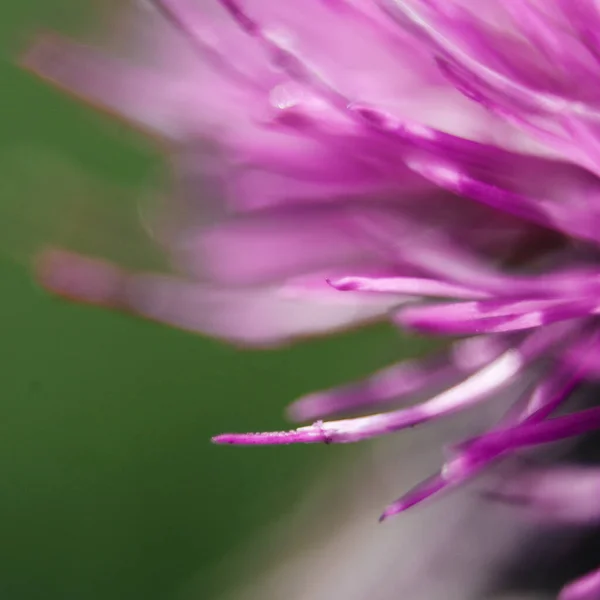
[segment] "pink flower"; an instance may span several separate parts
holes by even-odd
[[[454,488],[495,462],[523,449],[583,434],[600,427],[600,408],[553,417],[575,389],[600,373],[599,334],[600,155],[599,151],[600,9],[587,0],[482,0],[307,0],[302,3],[261,0],[201,2],[156,0],[131,22],[137,59],[128,61],[54,39],[42,41],[27,57],[28,66],[75,93],[168,140],[180,178],[178,194],[168,202],[155,231],[172,261],[177,275],[128,273],[120,267],[56,250],[41,260],[40,278],[49,289],[84,301],[126,309],[170,324],[244,342],[269,344],[308,334],[325,332],[389,314],[396,325],[425,333],[465,336],[432,360],[397,364],[358,384],[312,395],[291,406],[292,418],[317,422],[290,432],[218,435],[218,443],[266,444],[354,442],[416,426],[468,409],[506,389],[517,397],[504,419],[489,431],[455,446],[440,472],[386,509],[383,518],[395,514],[441,491]],[[518,499],[553,519],[594,520],[598,473],[529,471],[498,487],[497,496]],[[600,571],[565,588],[561,600],[588,600],[600,596]],[[416,394],[430,398],[420,404],[377,412]],[[369,415],[325,422],[321,418],[359,410]],[[565,481],[575,491],[565,495]]]
[[[448,122],[463,131],[489,138],[486,112],[472,115],[463,108],[469,104],[447,83],[407,37],[387,28],[378,12],[343,4],[336,6],[314,0],[300,8],[285,5],[265,11],[272,24],[268,37],[257,39],[233,7],[217,2],[201,7],[195,2],[168,0],[148,4],[130,19],[126,38],[135,40],[128,59],[51,36],[41,39],[26,56],[25,65],[56,84],[166,140],[171,147],[178,188],[153,228],[159,243],[171,259],[175,275],[129,273],[115,265],[63,251],[50,251],[40,259],[39,279],[48,289],[76,300],[120,308],[174,325],[249,344],[272,345],[300,336],[327,332],[382,317],[400,301],[396,298],[361,294],[338,294],[325,280],[349,270],[367,275],[396,273],[397,261],[365,239],[357,239],[356,222],[366,210],[385,216],[408,210],[421,212],[413,217],[431,227],[446,217],[429,202],[450,214],[459,210],[473,223],[489,220],[481,209],[448,196],[403,163],[396,147],[387,143],[355,113],[339,109],[345,94],[436,123]],[[515,220],[503,219],[480,230],[478,243],[517,236],[528,228]],[[397,58],[405,52],[404,64]]]

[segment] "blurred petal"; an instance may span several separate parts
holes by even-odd
[[[268,345],[284,342],[300,336],[324,333],[350,325],[375,319],[389,310],[392,301],[382,302],[378,297],[367,303],[361,298],[347,298],[338,294],[323,282],[322,289],[300,295],[280,292],[271,287],[245,289],[240,291],[203,285],[164,275],[128,273],[106,262],[60,251],[50,251],[40,260],[39,281],[49,290],[70,299],[130,311],[144,317],[184,329],[222,337],[241,343]]]

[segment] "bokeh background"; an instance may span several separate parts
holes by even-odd
[[[2,110],[0,114],[0,354],[3,366],[0,402],[0,598],[9,600],[153,599],[189,597],[190,581],[200,599],[213,599],[244,576],[243,548],[258,547],[262,529],[292,510],[322,467],[349,460],[356,448],[327,446],[249,449],[212,447],[209,436],[225,430],[252,430],[284,427],[283,406],[299,395],[369,373],[372,369],[415,351],[414,345],[383,326],[274,351],[241,351],[198,336],[49,297],[34,285],[27,265],[32,249],[49,231],[88,232],[79,242],[93,250],[97,243],[122,252],[145,252],[144,241],[136,241],[140,198],[165,169],[160,151],[135,133],[39,82],[16,64],[19,55],[38,29],[72,32],[93,27],[109,3],[65,0],[21,0],[0,5],[0,83]],[[81,207],[94,206],[91,216],[76,212]]]

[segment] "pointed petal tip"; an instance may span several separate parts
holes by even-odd
[[[257,445],[261,446],[268,445],[286,445],[300,443],[309,443],[328,442],[326,435],[317,427],[304,427],[297,430],[270,432],[248,433],[225,433],[213,437],[211,442],[221,445]]]
[[[212,442],[218,445],[239,445],[243,446],[252,445],[265,445],[283,443],[276,441],[275,436],[278,434],[270,433],[224,433],[213,437]]]
[[[387,507],[381,514],[378,519],[378,523],[382,523],[387,520],[391,517],[395,515],[395,513],[389,509],[391,507]]]
[[[350,277],[342,277],[340,278],[334,278],[336,279],[328,278],[326,281],[330,286],[339,291],[354,291],[360,289],[360,281],[357,280],[360,278]]]
[[[47,248],[36,257],[34,270],[38,284],[49,292],[73,301],[116,308],[120,306],[122,289],[126,278],[126,273],[117,266],[100,259],[85,256],[56,248]]]
[[[55,49],[58,45],[58,36],[50,32],[43,31],[35,34],[33,38],[27,40],[27,44],[19,57],[18,62],[21,67],[34,73],[41,74],[42,67],[54,58],[55,53]]]
[[[224,433],[226,434],[220,434],[212,437],[211,442],[218,445],[235,444],[236,442],[235,440],[236,434]]]
[[[382,513],[379,517],[378,522],[382,523],[404,511],[406,507],[395,503],[388,506]]]

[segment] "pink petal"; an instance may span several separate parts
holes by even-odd
[[[469,334],[492,333],[515,331],[545,326],[553,323],[587,316],[596,312],[599,304],[593,299],[585,299],[561,300],[538,300],[508,301],[501,300],[440,304],[410,307],[400,311],[395,318],[399,324],[422,331],[449,334]]]
[[[323,418],[332,415],[395,402],[410,398],[418,393],[422,393],[451,384],[458,379],[476,371],[497,358],[507,349],[509,342],[492,338],[471,338],[454,344],[449,352],[445,352],[441,355],[417,361],[406,361],[379,371],[364,381],[329,390],[314,393],[299,399],[288,408],[288,413],[294,421],[308,421]]]
[[[54,293],[79,301],[123,310],[180,328],[225,338],[245,344],[268,346],[287,342],[294,338],[327,333],[379,318],[389,310],[391,304],[376,299],[366,302],[359,294],[353,299],[340,294],[323,283],[322,289],[316,289],[311,293],[293,294],[270,286],[236,289],[213,287],[158,274],[129,273],[107,262],[60,251],[50,251],[41,257],[38,275],[41,284]]]
[[[564,587],[557,600],[597,600],[600,596],[600,568],[580,578]]]
[[[313,425],[292,431],[242,434],[221,434],[212,440],[221,444],[252,445],[269,445],[299,443],[349,443],[391,433],[449,415],[472,406],[486,399],[491,394],[509,385],[528,363],[547,350],[549,346],[555,343],[559,328],[555,332],[544,330],[540,336],[533,335],[522,344],[519,350],[509,350],[457,385],[416,406],[380,414],[352,419],[324,422],[319,421]]]

